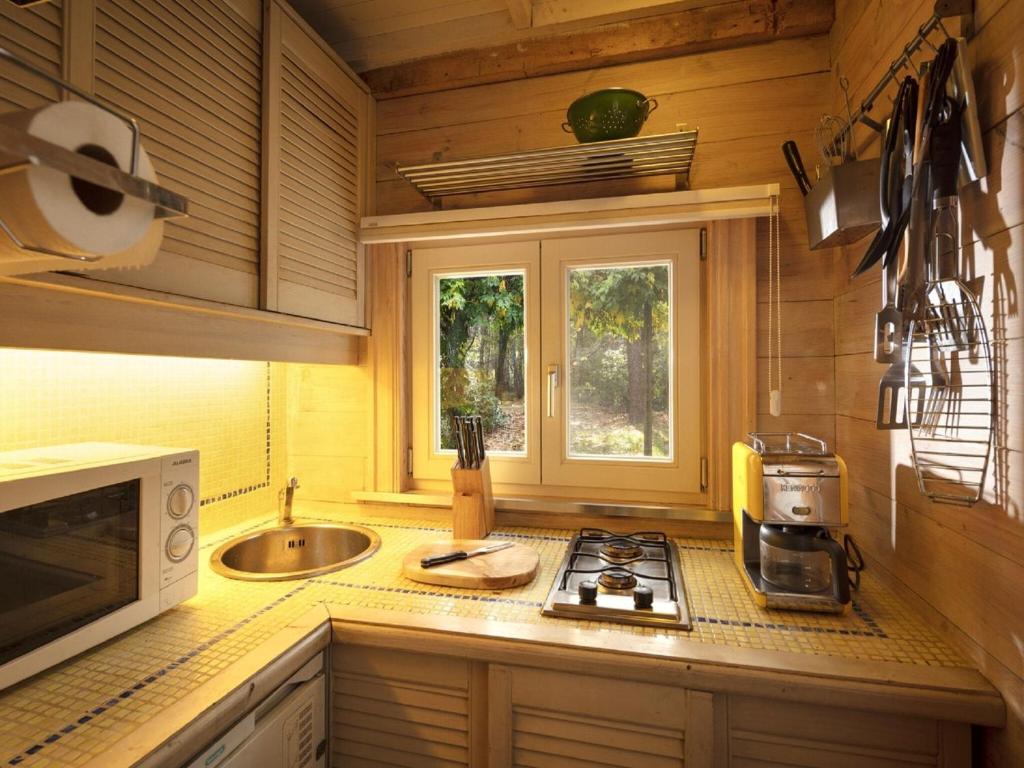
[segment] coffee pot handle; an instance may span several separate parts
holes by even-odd
[[[830,537],[825,538],[814,538],[814,548],[828,553],[830,557],[832,582],[836,586],[837,598],[840,603],[845,604],[850,601],[850,592],[845,549],[840,542]]]

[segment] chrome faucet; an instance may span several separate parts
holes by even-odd
[[[283,496],[283,504],[280,509],[279,516],[279,525],[282,527],[289,527],[293,525],[293,521],[292,510],[295,490],[300,487],[297,477],[291,477],[286,487],[281,493]]]

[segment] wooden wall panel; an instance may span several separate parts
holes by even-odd
[[[370,379],[366,364],[357,366],[288,365],[287,421],[288,475],[300,478],[299,498],[307,500],[349,502],[351,492],[366,489],[371,450],[370,433],[369,391]]]
[[[970,46],[990,174],[983,182],[964,188],[961,202],[964,242],[963,269],[979,293],[993,348],[997,374],[998,433],[984,499],[971,510],[932,504],[917,491],[906,434],[877,431],[874,426],[878,379],[885,368],[873,362],[871,351],[874,317],[881,299],[877,273],[850,280],[850,266],[861,256],[863,245],[834,253],[836,427],[838,449],[851,467],[851,524],[868,556],[989,676],[1007,700],[1008,722],[1006,730],[985,730],[975,742],[975,766],[1024,765],[1024,667],[1020,647],[1024,624],[1020,587],[1024,580],[1024,443],[1020,376],[1024,369],[1024,329],[1018,300],[1024,281],[1024,205],[1022,199],[1024,92],[1018,77],[1024,44],[1018,30],[1024,21],[1024,3],[1007,0],[977,0],[974,33]],[[932,10],[932,2],[881,0],[839,0],[832,38],[833,78],[850,77],[855,104]],[[861,128],[858,144],[877,155],[877,139]],[[839,88],[833,85],[834,109],[840,108]]]
[[[769,417],[766,391],[758,401],[759,429],[801,429],[831,439],[834,433],[833,328],[833,253],[808,250],[802,201],[779,149],[787,138],[796,138],[808,153],[813,145],[811,129],[829,104],[828,39],[818,36],[640,63],[635,63],[380,101],[378,105],[377,211],[381,214],[428,210],[431,206],[394,173],[395,164],[460,158],[573,143],[573,138],[559,131],[565,108],[575,97],[604,86],[627,85],[657,98],[660,106],[643,130],[650,133],[667,132],[684,122],[701,130],[691,182],[694,189],[772,182],[782,184],[780,227],[784,370],[788,380],[783,418]],[[446,202],[446,207],[467,207],[674,190],[673,177],[655,178],[468,196]],[[758,302],[768,300],[767,225],[762,220],[757,227]],[[757,350],[763,372],[767,347],[761,337]],[[761,372],[759,388],[764,389],[765,377]]]

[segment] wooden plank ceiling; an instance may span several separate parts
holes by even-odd
[[[390,98],[678,55],[827,32],[834,18],[834,0],[292,0],[293,5],[341,56],[367,80],[377,98]]]

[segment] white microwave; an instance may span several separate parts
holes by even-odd
[[[198,559],[199,456],[197,451],[108,443],[80,443],[43,448],[0,453],[0,690],[67,659],[144,622],[197,593]]]

